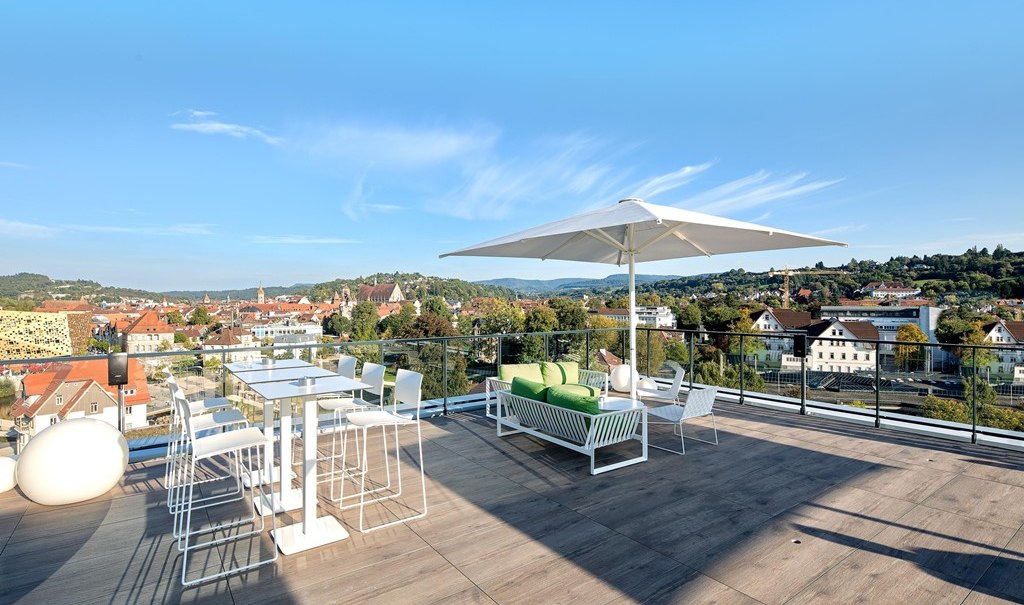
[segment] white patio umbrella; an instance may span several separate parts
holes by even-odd
[[[614,264],[620,266],[625,263],[629,268],[629,297],[630,367],[636,369],[635,263],[698,256],[831,245],[847,246],[843,243],[673,207],[652,204],[630,197],[610,207],[587,212],[441,255],[441,258],[452,256],[478,256],[553,259]],[[630,397],[636,401],[636,383],[631,377]]]

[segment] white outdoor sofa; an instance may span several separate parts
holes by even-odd
[[[512,375],[522,375],[521,371],[516,369],[537,366],[537,376],[523,376],[525,377],[544,382],[549,385],[558,383],[551,381],[545,380],[543,374],[545,367],[560,366],[564,363],[543,362],[534,364],[521,364],[503,365],[499,367],[499,374],[507,368],[511,370],[506,380],[500,377],[489,377],[485,379],[485,416],[493,419],[497,417],[492,411],[491,405],[496,393],[503,390],[511,390]],[[604,396],[608,397],[609,385],[609,377],[607,373],[579,368],[577,363],[573,363],[572,371],[579,375],[576,384],[593,387],[602,391]]]
[[[646,408],[642,405],[621,410],[609,411],[594,415],[515,395],[507,390],[499,390],[496,411],[496,430],[499,437],[520,433],[525,433],[589,456],[590,460],[590,473],[594,475],[646,461],[648,457],[648,437]],[[627,441],[633,439],[640,441],[642,453],[638,456],[599,467],[595,465],[595,452],[599,448]]]

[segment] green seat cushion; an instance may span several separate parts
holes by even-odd
[[[503,381],[510,382],[516,377],[521,377],[536,382],[544,383],[544,379],[541,370],[540,365],[535,363],[528,364],[504,364],[500,365],[498,371],[499,379]]]
[[[512,378],[511,383],[511,393],[514,395],[542,402],[547,402],[547,387],[542,383],[517,376]]]
[[[575,362],[544,362],[540,364],[541,371],[545,384],[549,386],[564,384],[575,384],[579,383],[579,364]]]
[[[604,392],[600,388],[585,385],[575,384],[566,384],[564,385],[557,385],[549,387],[549,391],[555,391],[587,397],[598,397]]]
[[[578,394],[564,389],[564,387],[559,387],[555,388],[549,388],[547,392],[547,403],[560,407],[592,415],[596,415],[600,413],[598,397]]]

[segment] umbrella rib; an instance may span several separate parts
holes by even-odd
[[[675,231],[674,235],[683,242],[691,246],[699,252],[711,258],[712,254],[683,235]]]
[[[624,245],[613,238],[600,228],[596,228],[591,230],[587,230],[583,232],[593,238],[613,246],[617,250],[621,252],[628,252],[627,248]]]
[[[688,225],[688,223],[681,223],[670,229],[665,231],[636,248],[636,252],[639,252],[669,236],[679,236],[679,230]]]
[[[567,246],[576,241],[585,235],[585,232],[581,232],[574,235],[552,250],[548,253],[540,257],[541,260],[546,260]]]

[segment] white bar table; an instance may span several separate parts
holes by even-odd
[[[304,423],[302,493],[302,521],[281,527],[273,532],[275,540],[282,553],[288,555],[347,538],[349,534],[334,516],[317,517],[317,434],[318,412],[315,398],[320,395],[357,391],[371,386],[343,376],[334,376],[310,380],[308,385],[301,381],[255,383],[251,388],[268,401],[279,400],[281,405],[282,428],[285,418],[291,414],[291,399],[298,399],[304,402]],[[282,492],[291,491],[289,482],[283,482]],[[286,434],[282,429],[282,457]]]
[[[243,478],[243,482],[247,487],[255,481],[257,485],[271,483],[280,480],[283,487],[276,496],[275,512],[282,512],[301,508],[301,496],[293,490],[283,488],[286,484],[290,486],[290,480],[293,476],[290,466],[291,454],[291,415],[281,414],[281,466],[267,463],[265,474],[262,479],[248,475]],[[279,368],[275,366],[265,365],[263,369],[234,372],[236,377],[251,388],[253,384],[294,380],[309,377],[324,377],[337,375],[329,371],[302,361],[303,366]],[[265,399],[263,412],[264,418],[264,433],[268,438],[268,443],[265,447],[265,460],[273,461],[273,401]],[[266,514],[269,508],[270,498],[266,495],[257,500],[255,504],[260,514]],[[280,468],[287,468],[289,481],[284,481]]]

